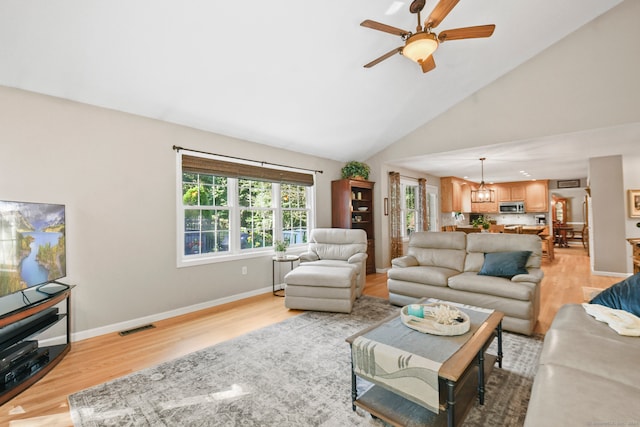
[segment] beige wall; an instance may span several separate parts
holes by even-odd
[[[330,181],[339,178],[341,163],[295,153],[153,120],[4,87],[0,87],[0,199],[65,204],[67,209],[68,282],[77,284],[73,297],[73,331],[80,337],[105,330],[101,328],[116,324],[118,329],[139,324],[137,319],[215,302],[263,291],[271,286],[271,254],[260,257],[179,269],[176,265],[176,156],[173,145],[211,152],[324,171],[317,175],[317,207],[331,206]],[[317,226],[331,226],[331,214],[329,209],[318,209]],[[248,275],[241,275],[241,266],[247,266]]]
[[[377,159],[371,159],[372,161],[368,163],[371,167],[373,171],[369,179],[376,182],[374,189],[375,195],[374,201],[379,199],[380,203],[376,203],[374,208],[375,214],[374,226],[375,226],[376,266],[377,272],[383,272],[390,267],[390,227],[389,216],[384,216],[384,199],[389,197],[389,183],[388,174],[393,171],[399,173],[403,176],[417,179],[424,178],[427,180],[427,185],[432,185],[438,187],[438,193],[440,193],[440,185],[439,178],[412,170],[396,167],[386,164],[379,164],[374,161]]]
[[[590,222],[592,241],[591,253],[592,257],[592,267],[594,271],[602,274],[613,273],[625,273],[627,269],[627,261],[626,257],[628,244],[625,238],[625,208],[623,172],[621,155],[594,158],[590,159],[589,166],[590,185],[592,201],[592,221]]]
[[[640,156],[627,156],[623,158],[622,168],[623,172],[624,206],[624,218],[625,230],[624,232],[625,238],[640,238],[640,218],[633,218],[629,216],[628,194],[628,190],[640,190]],[[633,272],[632,257],[632,250],[631,245],[627,245],[626,249],[627,253],[626,256],[627,272]],[[636,142],[640,144],[640,140]]]
[[[640,38],[640,26],[636,24],[640,12],[640,2],[627,0],[586,26],[576,31],[530,60],[463,101],[432,121],[417,129],[367,160],[371,164],[377,166],[379,174],[384,174],[386,164],[394,160],[419,155],[514,141],[522,141],[541,137],[616,126],[640,122],[640,57],[636,43]],[[389,265],[390,260],[382,258],[383,248],[376,247],[378,266]],[[611,30],[620,35],[614,40],[606,36]],[[376,191],[383,193],[388,190],[381,184]]]

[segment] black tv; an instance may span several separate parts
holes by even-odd
[[[39,287],[55,281],[66,276],[65,206],[58,204],[5,201],[0,201],[0,297],[34,287]]]

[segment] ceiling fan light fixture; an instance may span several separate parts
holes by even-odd
[[[402,50],[402,55],[418,63],[420,63],[428,58],[438,47],[438,41],[436,35],[432,33],[421,32],[411,36],[407,39],[405,47]]]

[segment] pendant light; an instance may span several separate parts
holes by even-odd
[[[484,180],[484,170],[483,166],[486,159],[484,157],[479,159],[481,162],[481,166],[482,176],[480,186],[475,190],[471,190],[471,203],[495,203],[495,191],[486,187]]]

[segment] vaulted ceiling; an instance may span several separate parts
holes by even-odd
[[[0,84],[144,116],[273,146],[341,161],[366,159],[429,121],[621,2],[616,0],[461,0],[440,26],[439,30],[492,23],[497,26],[492,38],[446,42],[433,54],[438,68],[424,75],[418,65],[398,54],[367,70],[362,65],[402,44],[400,37],[359,26],[367,18],[412,31],[417,18],[409,13],[409,1],[369,0],[306,2],[279,0],[264,1],[146,0],[135,1],[67,0],[3,0],[0,4]],[[438,2],[428,0],[423,13],[423,20]],[[408,165],[421,171],[425,164]]]

